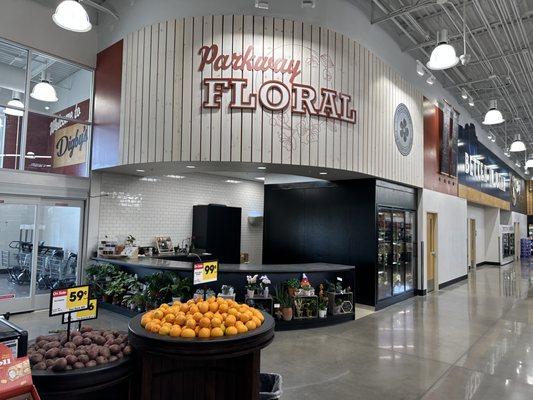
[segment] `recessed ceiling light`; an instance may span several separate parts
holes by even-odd
[[[323,171],[318,173],[321,175],[327,175],[327,172]]]
[[[264,166],[260,166],[258,167],[257,168],[257,169],[261,170],[265,170],[268,168]]]
[[[187,165],[186,168],[192,169],[197,168],[195,166],[191,165]]]
[[[265,181],[265,177],[257,177],[254,179],[261,181]]]
[[[238,184],[242,182],[238,180],[228,179],[224,181],[227,183],[234,184]]]
[[[136,172],[144,173],[146,171],[143,169],[136,169]]]
[[[269,2],[264,0],[255,0],[255,7],[261,9],[268,10],[269,8]]]

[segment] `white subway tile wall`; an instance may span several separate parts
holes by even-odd
[[[264,191],[262,182],[241,181],[241,183],[227,183],[225,177],[198,173],[186,175],[182,178],[154,177],[143,178],[127,175],[106,173],[102,175],[101,192],[109,194],[101,198],[99,232],[99,241],[106,236],[122,241],[130,234],[136,238],[139,245],[153,245],[155,236],[170,236],[175,246],[192,235],[192,226],[193,205],[220,204],[242,208],[241,235],[241,252],[249,253],[251,263],[262,263],[262,246],[263,226],[250,226],[247,220],[249,215],[263,215]]]

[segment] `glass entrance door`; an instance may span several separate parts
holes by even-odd
[[[83,201],[58,202],[51,200],[32,200],[17,198],[4,199],[0,198],[0,313],[27,311],[48,308],[50,289],[72,286],[78,282],[79,278],[82,231]]]

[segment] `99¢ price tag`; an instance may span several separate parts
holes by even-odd
[[[218,261],[210,261],[208,262],[196,263],[194,266],[194,285],[202,284],[209,282],[217,281],[218,271]]]
[[[49,312],[50,316],[58,315],[75,311],[84,310],[89,309],[89,285],[80,286],[63,289],[52,290],[50,298],[50,308]]]

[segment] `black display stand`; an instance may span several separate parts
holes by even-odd
[[[86,400],[102,400],[106,399],[121,400],[128,400],[135,397],[136,390],[134,386],[134,381],[133,377],[135,364],[132,358],[128,357],[115,362],[82,369],[62,372],[58,372],[33,370],[32,375],[33,382],[37,389],[42,400],[63,400],[67,399]]]
[[[261,327],[253,331],[235,336],[212,339],[188,339],[163,336],[146,331],[140,324],[141,316],[134,317],[129,323],[129,342],[137,352],[141,389],[140,400],[186,399],[191,400],[259,400],[260,382],[260,350],[271,343],[274,337],[274,319],[264,312],[265,319]]]

